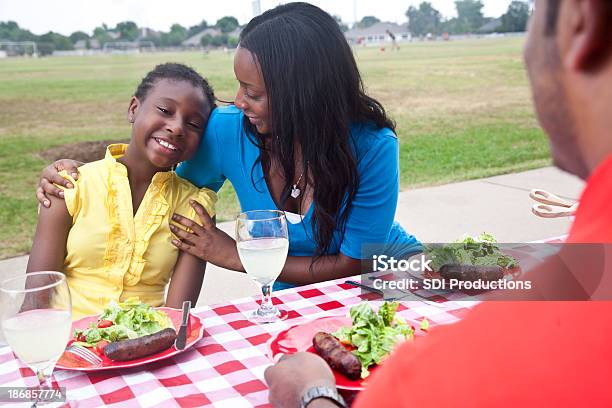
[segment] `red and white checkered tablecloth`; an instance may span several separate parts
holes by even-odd
[[[343,283],[345,278],[281,291],[274,295],[274,303],[290,312],[288,319],[274,324],[257,325],[247,321],[246,316],[259,306],[255,298],[243,298],[224,304],[193,309],[193,313],[203,318],[205,330],[204,338],[191,349],[175,357],[137,368],[91,373],[61,370],[54,371],[54,380],[60,386],[67,388],[69,401],[76,401],[79,408],[104,406],[123,407],[139,406],[144,407],[213,406],[235,408],[268,405],[268,393],[263,374],[265,369],[272,363],[267,354],[267,342],[280,331],[309,320],[325,316],[346,314],[349,308],[365,299],[373,300],[372,294],[363,295],[361,290]],[[402,301],[399,313],[403,318],[412,321],[419,321],[426,317],[432,325],[452,323],[458,321],[476,302],[460,302],[452,301],[441,303],[414,301]],[[36,386],[37,381],[32,371],[15,358],[8,346],[0,349],[0,387]]]

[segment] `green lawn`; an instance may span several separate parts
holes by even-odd
[[[404,44],[400,52],[383,52],[372,48],[356,50],[356,56],[369,93],[381,100],[397,123],[401,146],[401,172],[402,188],[443,183],[535,168],[549,164],[546,140],[535,119],[521,56],[523,38]],[[145,54],[134,56],[106,56],[0,60],[0,252],[0,259],[28,252],[36,221],[35,187],[40,170],[47,164],[37,153],[52,147],[83,141],[129,138],[129,127],[125,118],[128,101],[141,77],[156,64],[168,61],[183,62],[195,67],[209,79],[220,98],[232,101],[236,87],[233,75],[231,55],[213,52],[207,55],[199,53]],[[230,219],[238,212],[231,186],[226,185],[222,191],[218,211],[220,219]]]

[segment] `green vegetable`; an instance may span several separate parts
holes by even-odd
[[[483,233],[476,238],[469,236],[450,244],[426,246],[425,252],[431,261],[431,268],[435,271],[439,271],[442,266],[448,264],[466,265],[487,266],[499,266],[505,269],[509,269],[518,266],[517,262],[513,257],[503,254],[496,244],[497,242],[491,234],[487,233]]]
[[[97,322],[90,323],[90,327],[86,329],[75,329],[74,338],[78,338],[78,335],[82,333],[86,338],[86,342],[80,342],[80,344],[88,347],[93,347],[99,340],[106,340],[110,342],[128,339],[132,339],[155,333],[169,327],[173,327],[171,320],[164,312],[155,310],[154,308],[141,302],[132,298],[120,303],[112,302],[106,307],[98,320],[109,320],[113,322],[112,326],[105,328],[97,328]]]
[[[428,322],[427,318],[423,318],[423,320],[421,322],[420,329],[424,331],[427,331],[429,328],[429,320]]]
[[[404,339],[413,339],[414,329],[400,318],[395,316],[399,302],[386,302],[379,308],[378,313],[374,312],[369,303],[365,302],[351,308],[349,313],[352,321],[352,327],[342,327],[332,334],[342,343],[351,345],[356,348],[353,352],[361,362],[362,366],[361,378],[366,378],[369,374],[369,367],[375,364],[379,364],[394,348],[398,341]]]

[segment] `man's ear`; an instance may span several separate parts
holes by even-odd
[[[134,123],[136,113],[140,105],[140,102],[136,96],[133,96],[130,101],[130,103],[128,109],[128,115],[127,115],[129,123]]]
[[[607,4],[608,0],[566,0],[562,6],[559,24],[562,30],[567,30],[567,47],[563,57],[564,63],[568,68],[578,71],[588,71],[600,69],[601,65],[609,56],[612,47],[610,47],[611,35],[608,27],[611,7]]]

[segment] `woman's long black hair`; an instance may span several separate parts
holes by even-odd
[[[355,153],[349,139],[349,126],[354,123],[372,123],[379,128],[388,127],[394,130],[394,125],[379,102],[365,94],[363,83],[350,47],[334,18],[319,8],[307,3],[289,3],[270,10],[252,19],[240,35],[239,46],[251,52],[259,62],[268,97],[270,133],[274,139],[265,146],[264,139],[245,118],[245,125],[257,146],[282,166],[286,181],[282,200],[284,205],[296,175],[294,147],[296,143],[301,147],[303,175],[309,174],[312,178],[305,181],[314,184],[312,232],[316,243],[315,260],[328,252],[332,244],[334,230],[338,227],[343,237],[346,224],[359,183]],[[264,161],[269,168],[270,160]]]

